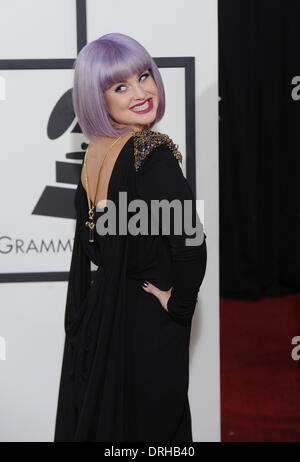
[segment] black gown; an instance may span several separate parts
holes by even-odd
[[[65,315],[65,340],[56,418],[54,441],[103,442],[193,442],[190,409],[188,395],[189,373],[189,348],[191,324],[199,289],[205,274],[207,256],[205,236],[201,222],[202,237],[200,245],[194,246],[184,246],[185,233],[175,234],[172,217],[170,235],[162,235],[160,227],[159,235],[132,235],[124,233],[100,235],[95,231],[95,243],[89,243],[89,229],[84,225],[89,216],[87,196],[80,179],[75,196],[75,204],[77,215],[73,249],[70,268]],[[115,201],[118,218],[120,210],[126,210],[119,202],[119,191],[127,192],[127,206],[132,199],[143,199],[148,205],[151,199],[193,200],[193,225],[197,216],[194,196],[180,167],[181,156],[173,142],[168,136],[151,130],[144,130],[129,138],[121,150],[115,163],[108,187],[107,200]],[[155,295],[146,292],[140,285],[145,279],[163,290],[173,287],[166,312]],[[99,267],[93,277],[90,265],[91,260]],[[95,218],[99,219],[106,209],[96,209]],[[128,211],[128,220],[135,214]]]

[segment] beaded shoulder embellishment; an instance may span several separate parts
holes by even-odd
[[[134,156],[135,158],[134,163],[136,171],[139,169],[143,161],[150,152],[157,147],[162,144],[166,144],[170,149],[179,162],[182,163],[182,156],[178,149],[178,145],[175,145],[171,138],[167,134],[163,134],[152,130],[142,130],[135,133],[134,138]]]

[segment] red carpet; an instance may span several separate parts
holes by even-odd
[[[262,441],[275,442],[300,441],[300,346],[298,350],[298,360],[293,360],[291,355],[293,348],[298,348],[292,342],[292,338],[300,335],[300,294],[291,294],[286,296],[274,298],[264,298],[259,301],[243,301],[220,298],[220,338],[221,374],[221,441],[228,442]]]

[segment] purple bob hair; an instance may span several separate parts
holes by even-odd
[[[72,93],[73,107],[82,131],[89,140],[94,141],[101,136],[119,137],[129,132],[131,126],[119,128],[113,126],[110,119],[108,109],[104,97],[103,92],[115,83],[125,80],[135,74],[139,74],[145,70],[149,70],[157,86],[159,97],[159,104],[155,120],[146,127],[150,129],[163,117],[165,110],[165,92],[161,75],[153,59],[144,47],[134,39],[124,34],[118,33],[109,33],[89,43],[81,49],[74,64],[74,81]]]

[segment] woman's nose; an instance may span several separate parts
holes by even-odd
[[[146,95],[146,93],[144,89],[143,89],[139,84],[135,86],[133,90],[133,97],[137,99],[141,99],[141,100],[145,99]]]

